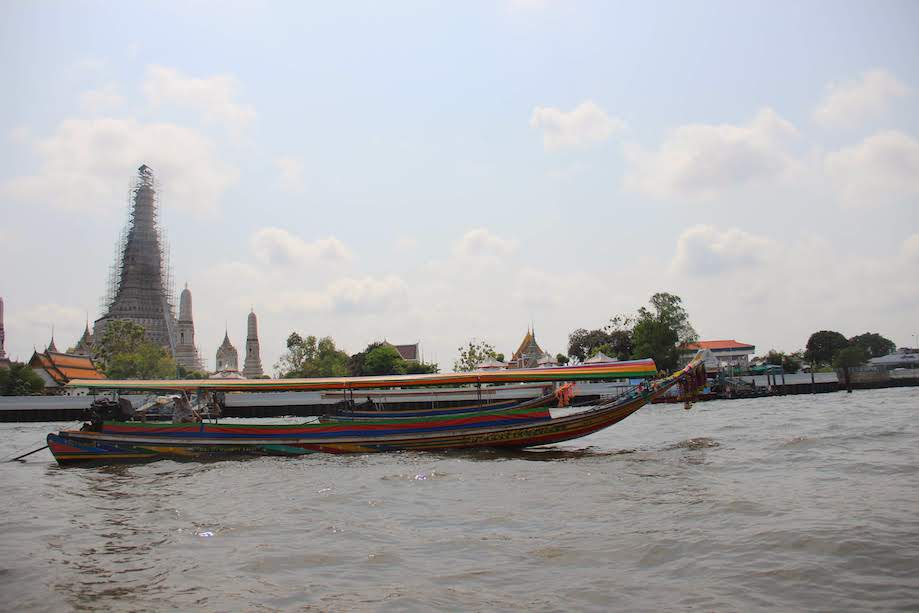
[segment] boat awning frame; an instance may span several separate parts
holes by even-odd
[[[644,359],[611,363],[544,368],[465,372],[419,375],[394,375],[362,377],[233,380],[229,379],[149,380],[72,380],[66,386],[97,390],[158,391],[192,391],[196,390],[256,392],[343,390],[495,383],[574,381],[583,380],[604,380],[634,378],[652,378],[658,373],[653,359]]]

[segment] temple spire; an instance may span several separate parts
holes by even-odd
[[[128,221],[123,231],[111,276],[112,280],[105,301],[105,311],[95,323],[95,336],[99,338],[110,320],[129,320],[144,326],[146,339],[167,349],[176,358],[176,347],[179,342],[172,296],[172,288],[168,253],[159,224],[160,213],[157,192],[157,183],[152,169],[144,163],[139,167],[131,185]]]
[[[52,324],[51,340],[49,344],[46,349],[46,351],[51,352],[58,352],[54,339],[54,324]]]
[[[6,359],[5,345],[4,313],[3,299],[4,298],[0,297],[0,359]]]
[[[243,375],[247,378],[255,378],[264,375],[260,355],[260,345],[258,337],[258,326],[257,317],[252,307],[247,319],[247,327],[246,354],[243,371]]]

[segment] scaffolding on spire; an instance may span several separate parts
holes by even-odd
[[[128,214],[117,243],[115,259],[110,269],[106,293],[100,311],[105,314],[94,323],[95,338],[100,338],[109,320],[131,320],[145,327],[147,339],[166,348],[174,356],[176,348],[176,325],[173,276],[171,267],[169,246],[160,223],[161,214],[157,192],[157,184],[152,168],[142,164],[132,181],[128,194]]]

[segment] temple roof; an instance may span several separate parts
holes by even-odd
[[[546,354],[539,346],[535,338],[535,332],[530,328],[517,350],[512,357],[512,362],[526,356],[541,356]]]
[[[49,351],[42,353],[35,352],[30,360],[29,365],[33,368],[43,368],[53,380],[61,386],[73,379],[106,379],[105,375],[97,370],[91,358],[84,356]]]
[[[413,344],[393,345],[400,355],[404,360],[418,360],[418,343]]]
[[[228,337],[228,332],[225,332],[225,337],[222,343],[218,349],[218,351],[225,351],[230,350],[234,352],[236,351],[235,346],[233,345]]]

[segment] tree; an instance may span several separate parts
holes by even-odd
[[[336,347],[334,341],[329,337],[324,337],[320,339],[312,335],[302,338],[297,332],[292,332],[287,339],[287,352],[283,354],[275,367],[283,378],[303,378],[342,376],[348,375],[348,355]]]
[[[501,353],[497,353],[495,356],[495,360],[501,362],[505,362],[505,354]]]
[[[439,372],[439,368],[437,364],[433,363],[409,362],[405,362],[405,374],[434,374]]]
[[[15,362],[11,362],[8,368],[0,368],[0,395],[7,396],[19,396],[37,394],[41,392],[44,387],[44,383],[41,377],[26,363]]]
[[[796,353],[786,354],[786,353],[773,350],[770,350],[765,358],[766,363],[782,367],[784,373],[789,374],[797,373],[801,367],[800,355]]]
[[[849,346],[843,348],[836,352],[832,359],[832,364],[834,368],[846,369],[861,366],[868,360],[868,354],[861,346]]]
[[[106,325],[104,332],[93,348],[93,359],[102,370],[106,370],[111,360],[116,356],[122,354],[132,354],[137,352],[145,342],[145,328],[141,325],[129,320],[109,320]]]
[[[842,369],[845,386],[848,393],[851,393],[852,389],[851,385],[850,368],[858,367],[866,362],[868,358],[867,353],[862,347],[855,345],[842,348],[836,352],[832,359],[833,368]]]
[[[366,355],[378,347],[382,346],[385,344],[379,340],[366,345],[368,346],[361,352],[356,353],[350,356],[348,360],[348,370],[352,376],[363,376],[367,374],[364,369],[364,366]]]
[[[609,333],[602,329],[589,330],[581,328],[575,330],[569,335],[568,356],[582,362],[592,355],[594,355],[599,347],[611,345],[612,339]]]
[[[559,353],[556,356],[556,360],[560,365],[564,365],[568,363],[569,359],[565,354]]]
[[[109,320],[101,337],[94,347],[94,360],[107,377],[117,379],[154,379],[175,378],[177,374],[177,364],[164,347],[145,339],[145,327],[130,320]]]
[[[639,309],[637,320],[632,332],[632,354],[634,358],[652,357],[660,370],[670,370],[676,368],[679,362],[679,348],[698,339],[697,335],[689,320],[688,314],[678,296],[667,293],[655,293],[650,300],[650,309],[643,307]]]
[[[106,376],[115,379],[165,379],[174,378],[177,373],[176,363],[162,346],[143,340],[134,352],[122,352],[113,354],[109,357],[105,371]]]
[[[850,344],[840,332],[826,330],[822,330],[812,334],[809,338],[806,345],[805,358],[812,364],[827,364],[831,363],[835,354],[842,349],[846,348]]]
[[[377,375],[400,374],[405,374],[405,362],[397,350],[392,345],[384,344],[373,349],[365,354],[363,369],[364,374],[372,376]]]
[[[492,345],[484,341],[478,341],[475,339],[471,339],[466,346],[458,348],[459,356],[454,362],[454,370],[459,372],[462,371],[472,371],[477,369],[479,365],[488,359],[496,357],[496,353]]]
[[[178,379],[207,379],[208,377],[206,372],[188,368],[180,364],[178,364],[176,368],[176,374]]]
[[[853,346],[861,347],[866,353],[868,358],[872,358],[881,357],[893,353],[896,349],[895,343],[877,333],[867,333],[855,336],[849,339],[848,343]]]

